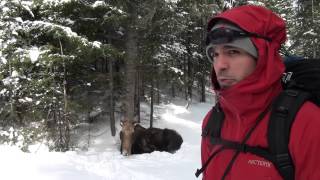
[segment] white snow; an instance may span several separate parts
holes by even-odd
[[[176,73],[180,73],[180,75],[183,75],[185,73],[183,71],[179,69],[174,67],[170,67],[170,69]]]
[[[22,7],[30,14],[28,15],[31,15],[34,19],[34,15],[31,9],[30,10],[30,6],[32,6],[33,2],[31,1],[24,1],[20,2]]]
[[[106,3],[103,1],[95,1],[93,5],[91,6],[94,8],[101,6],[106,6]]]
[[[21,17],[17,17],[15,18],[14,18],[17,22],[22,23],[23,23],[23,21]]]
[[[14,77],[19,77],[20,76],[18,72],[15,70],[13,70],[11,76]]]
[[[72,0],[43,0],[42,4],[43,3],[44,4],[48,4],[57,5],[69,2]]]
[[[3,57],[0,58],[1,63],[6,64],[7,63],[7,59],[6,59]]]
[[[94,41],[92,45],[94,46],[92,47],[99,48],[100,48],[102,44],[102,43],[98,41]]]
[[[193,52],[193,54],[192,54],[194,58],[197,58],[202,59],[203,57],[203,55],[197,52]]]
[[[121,14],[125,14],[126,13],[122,10],[116,7],[112,7],[114,6],[110,7],[112,9],[110,10],[116,11]]]
[[[70,27],[67,27],[55,24],[48,22],[41,21],[35,20],[37,21],[32,21],[26,20],[28,21],[24,21],[24,27],[28,29],[29,30],[30,30],[37,27],[43,27],[44,29],[57,28],[61,29],[68,37],[78,37],[77,33],[72,31]]]
[[[173,43],[172,45],[162,45],[163,48],[168,50],[175,51],[173,52],[184,54],[182,53],[187,53],[186,47],[180,43],[175,43],[177,42]]]
[[[12,74],[12,77],[7,77],[3,79],[2,80],[3,85],[7,86],[8,85],[18,85],[19,81],[20,78],[16,77],[13,76],[18,76],[18,72],[16,71],[15,70]]]
[[[4,95],[9,91],[5,88],[3,88],[0,92],[0,96]]]
[[[171,2],[176,3],[180,0],[164,0],[167,2]]]
[[[33,101],[32,98],[26,97],[22,99],[18,99],[18,100],[20,103],[31,102]]]
[[[40,53],[39,49],[36,47],[32,47],[29,51],[29,56],[31,60],[32,63],[36,62],[37,60],[38,62],[38,58],[40,54]]]
[[[315,33],[313,29],[311,29],[308,31],[303,33],[303,35],[308,35],[315,36],[318,34],[316,33]]]
[[[159,118],[154,122],[154,127],[174,129],[182,135],[184,141],[180,149],[174,155],[166,152],[155,152],[148,154],[133,155],[126,157],[121,155],[119,151],[120,143],[118,133],[114,138],[110,134],[108,124],[101,124],[95,133],[100,135],[93,136],[88,151],[69,151],[64,153],[58,152],[48,152],[45,146],[36,145],[31,148],[31,153],[24,153],[15,147],[4,145],[0,145],[0,157],[1,161],[0,166],[1,171],[0,175],[0,179],[21,180],[19,179],[46,180],[70,180],[74,179],[81,180],[197,180],[194,174],[197,168],[200,168],[200,152],[201,126],[202,120],[206,113],[210,108],[213,103],[192,103],[187,110],[185,107],[186,102],[180,102],[156,106],[155,111],[155,116]],[[148,121],[143,119],[142,124],[144,127],[148,127]],[[145,105],[141,108],[148,112],[148,107]],[[119,130],[119,123],[117,120],[117,130]],[[142,113],[146,119],[147,115]]]

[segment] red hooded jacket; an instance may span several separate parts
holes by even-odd
[[[225,117],[221,132],[221,138],[228,140],[241,142],[248,131],[254,124],[260,114],[282,90],[280,79],[284,71],[284,65],[278,51],[281,45],[286,39],[285,23],[282,19],[269,10],[263,7],[250,5],[246,5],[226,11],[210,20],[208,24],[208,31],[212,28],[216,22],[222,19],[229,21],[237,25],[245,31],[252,32],[271,38],[271,43],[261,38],[251,38],[258,51],[258,57],[256,69],[253,73],[238,83],[228,89],[220,90],[217,86],[217,81],[214,70],[212,70],[212,81],[215,92],[219,95],[219,102],[225,114]],[[320,180],[320,169],[317,164],[320,160],[320,130],[320,109],[315,105],[307,101],[299,111],[292,126],[289,145],[289,150],[293,160],[295,168],[295,180]],[[240,153],[225,179],[232,180],[278,180],[282,179],[272,163],[258,156],[248,153]],[[212,180],[221,179],[227,166],[235,152],[234,150],[224,150],[213,158],[203,173],[203,180]],[[270,111],[263,119],[254,131],[246,143],[253,146],[268,147],[267,136],[268,121],[270,116]],[[218,147],[211,144],[208,137],[203,137],[201,144],[201,154],[203,164]],[[207,123],[211,111],[206,116],[203,122],[202,129]]]

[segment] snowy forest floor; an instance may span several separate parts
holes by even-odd
[[[63,153],[57,152],[49,152],[45,147],[37,145],[31,153],[25,153],[16,148],[3,145],[0,146],[0,157],[1,161],[0,166],[1,172],[0,179],[5,179],[18,180],[22,179],[43,180],[70,180],[74,179],[81,180],[181,180],[193,180],[197,179],[194,174],[197,168],[200,168],[200,153],[201,123],[203,118],[212,105],[212,102],[202,103],[191,103],[187,110],[185,101],[176,101],[172,103],[159,105],[155,107],[155,118],[154,127],[174,129],[182,135],[184,141],[180,149],[174,155],[166,152],[155,152],[148,154],[133,155],[126,157],[121,155],[119,150],[120,142],[118,133],[120,128],[118,120],[117,123],[117,134],[114,138],[110,134],[110,126],[104,122],[100,122],[91,128],[92,134],[97,134],[90,137],[90,146],[86,151],[78,150]],[[148,119],[147,113],[142,113],[142,120],[141,124],[145,127],[149,127],[149,122],[143,119]],[[146,104],[142,105],[142,112],[148,112],[149,107]],[[82,139],[84,143],[88,140]]]

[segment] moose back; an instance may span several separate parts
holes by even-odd
[[[145,128],[136,122],[127,120],[120,123],[122,128],[120,132],[121,147],[120,148],[121,154],[127,156],[133,154],[150,153],[154,151],[164,151],[168,152],[173,153],[180,148],[183,141],[182,137],[176,131],[169,129],[149,128]]]

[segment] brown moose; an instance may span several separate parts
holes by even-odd
[[[124,120],[126,121],[121,121],[120,125],[121,125],[122,129],[120,133],[121,146],[120,148],[121,154],[127,156],[133,154],[150,153],[154,151],[164,151],[168,152],[173,153],[180,148],[183,141],[182,137],[175,131],[170,129],[146,128],[142,127],[139,123],[132,121]]]

